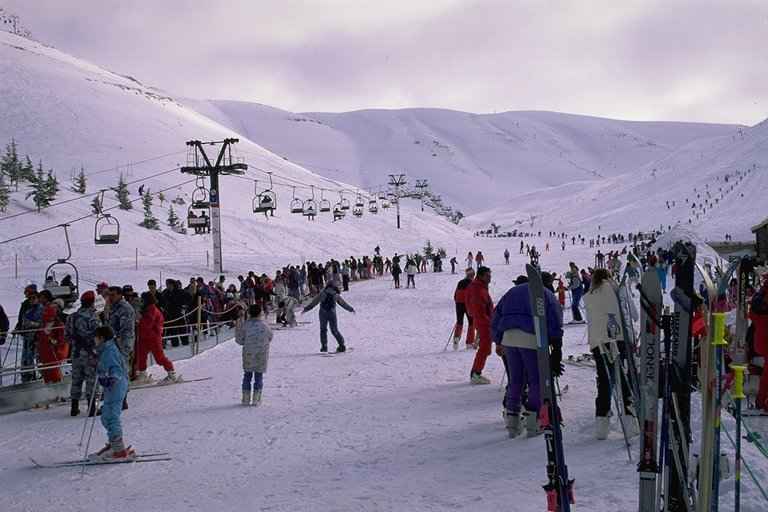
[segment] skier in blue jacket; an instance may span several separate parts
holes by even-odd
[[[129,459],[135,457],[134,451],[127,449],[123,441],[123,436],[121,420],[122,407],[128,388],[128,374],[125,365],[125,360],[116,343],[113,330],[108,326],[101,326],[96,329],[94,339],[96,348],[99,353],[99,360],[97,368],[97,379],[103,390],[103,401],[101,409],[101,422],[107,432],[108,442],[104,448],[88,457],[97,460],[108,461]]]
[[[537,420],[537,414],[541,407],[541,396],[538,361],[538,345],[535,333],[527,280],[522,276],[515,280],[516,285],[507,292],[498,303],[494,312],[491,325],[493,341],[503,347],[507,362],[508,382],[505,404],[505,420],[510,437],[516,437],[522,433],[521,414],[523,385],[528,384],[528,396],[525,405],[525,423],[529,438],[540,433]],[[547,282],[551,285],[552,276],[544,271],[542,278],[545,284],[546,318],[550,349],[550,367],[554,375],[558,376],[562,375],[562,309],[554,294],[548,289]]]

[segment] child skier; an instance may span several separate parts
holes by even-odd
[[[249,305],[248,317],[237,330],[235,339],[237,344],[243,346],[242,361],[244,373],[242,383],[242,404],[258,406],[261,402],[263,385],[263,375],[266,371],[267,367],[270,343],[274,334],[261,318],[262,308],[260,304]]]
[[[97,367],[97,379],[103,390],[103,400],[101,410],[101,422],[107,431],[108,443],[99,452],[89,455],[89,459],[107,461],[132,459],[136,456],[133,450],[127,449],[123,441],[123,434],[121,420],[122,407],[128,388],[128,374],[124,358],[116,344],[113,330],[108,326],[100,326],[95,330],[94,343],[99,355],[99,361]]]

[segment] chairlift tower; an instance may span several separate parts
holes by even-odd
[[[423,190],[428,188],[428,179],[417,179],[415,187],[420,190],[419,194],[421,203],[421,211],[424,212],[424,192]]]
[[[395,187],[395,192],[397,200],[396,206],[397,229],[401,229],[400,214],[400,187],[405,185],[407,182],[405,174],[389,174],[390,182],[389,180],[389,185]]]
[[[180,172],[210,179],[210,194],[211,229],[213,244],[214,270],[219,273],[223,273],[221,230],[221,223],[219,181],[219,175],[243,175],[248,168],[246,163],[232,161],[231,146],[239,142],[238,138],[227,138],[220,141],[210,141],[204,142],[197,140],[191,140],[186,143],[189,149],[188,165],[182,167]],[[205,151],[205,145],[214,147],[219,146],[219,153],[213,164]]]

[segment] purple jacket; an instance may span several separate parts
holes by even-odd
[[[504,332],[511,329],[518,329],[531,334],[535,333],[529,295],[528,284],[523,284],[510,288],[497,304],[491,322],[492,340],[497,343],[501,342]],[[544,289],[546,305],[546,314],[548,335],[550,339],[563,337],[562,322],[562,310],[554,294],[549,289]]]

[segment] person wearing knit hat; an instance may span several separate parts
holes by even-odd
[[[70,390],[71,408],[70,414],[74,417],[80,414],[79,402],[82,397],[83,383],[86,389],[85,399],[89,405],[89,416],[94,416],[96,409],[95,400],[93,396],[98,360],[94,344],[94,337],[96,329],[101,325],[95,307],[96,294],[90,290],[83,293],[80,298],[80,307],[78,311],[69,316],[65,325],[65,338],[69,341],[72,348],[72,378]]]

